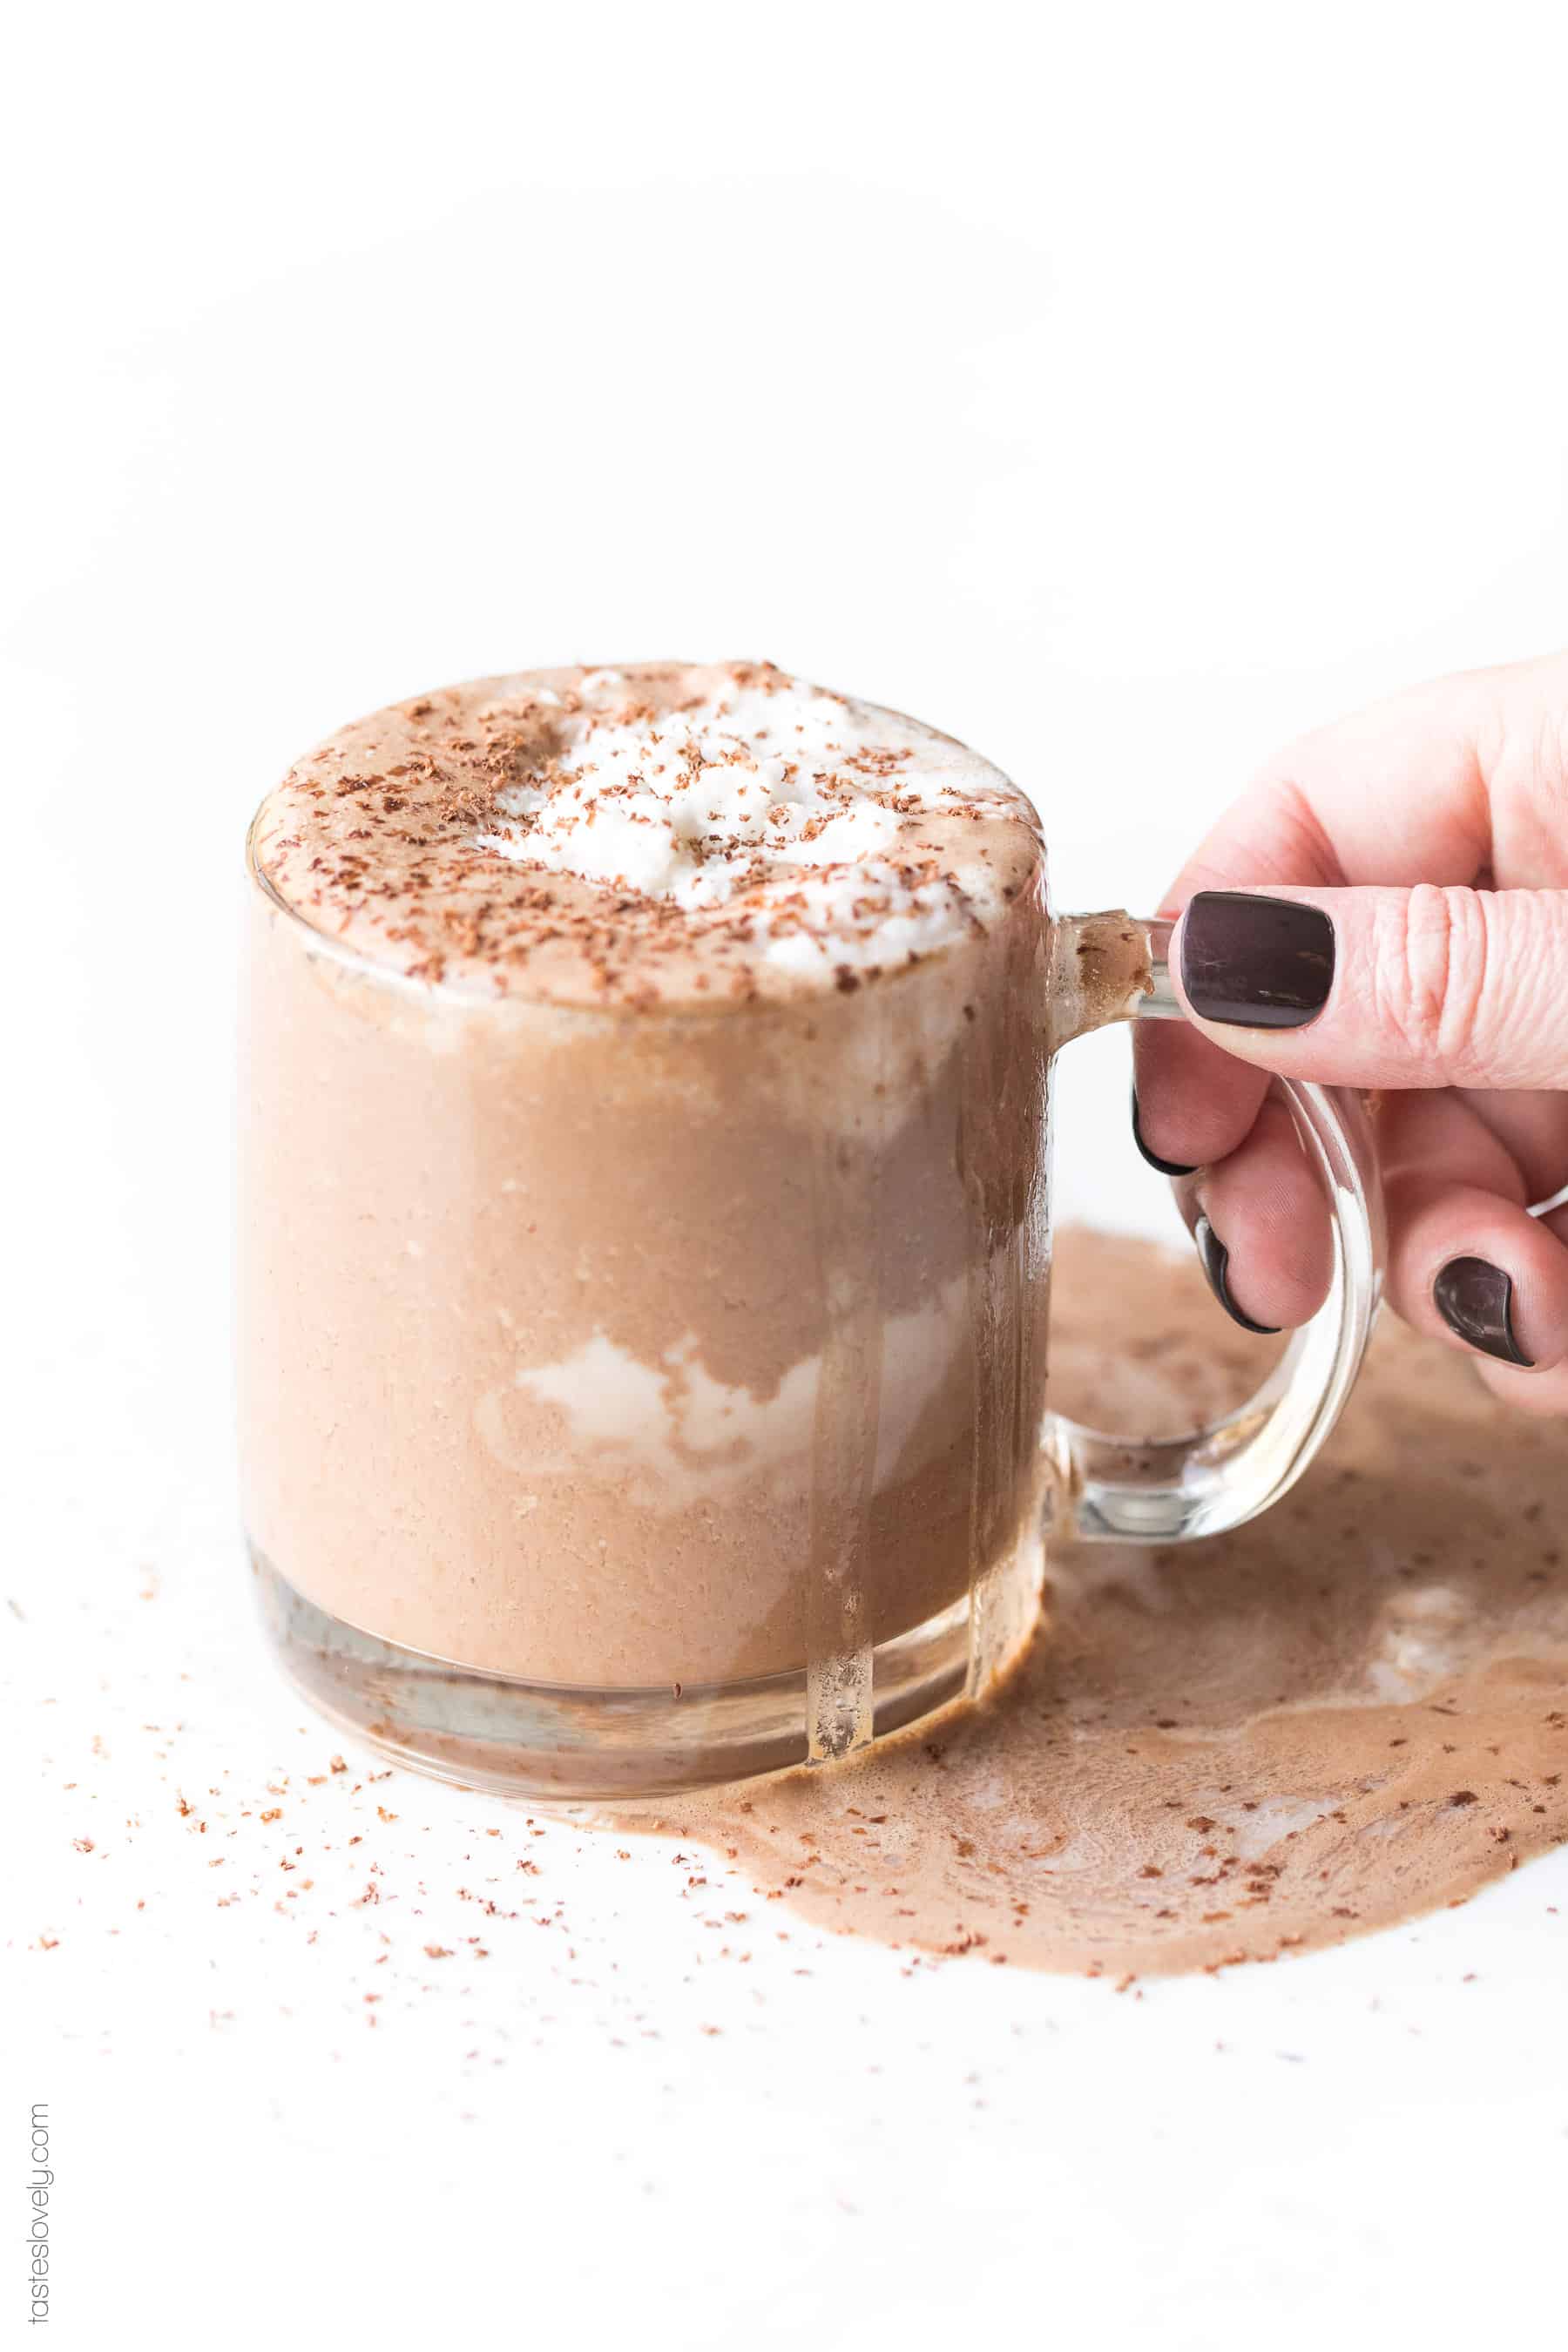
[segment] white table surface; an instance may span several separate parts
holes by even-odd
[[[185,10],[35,12],[6,155],[30,360],[0,391],[18,470],[4,593],[9,1044],[6,1486],[0,1639],[10,1832],[2,1918],[12,2228],[20,2240],[25,2107],[50,2102],[57,2171],[55,2340],[74,2346],[779,2345],[1013,2341],[1185,2347],[1551,2341],[1568,2141],[1568,1854],[1531,1864],[1467,1907],[1326,1955],[1130,1992],[826,1937],[700,1861],[379,1769],[297,1703],[263,1654],[237,1551],[229,1454],[226,1234],[232,941],[244,819],[287,759],[344,715],[447,676],[587,654],[752,651],[921,712],[976,740],[1039,793],[1064,904],[1153,903],[1183,850],[1274,742],[1376,690],[1562,637],[1564,549],[1560,77],[1514,11],[1447,43],[1428,11],[1171,12],[1043,12],[1024,50],[1015,12],[873,12],[606,8],[499,24],[461,5],[405,35],[387,12],[281,5],[256,22]],[[1064,1096],[1061,1201],[1131,1224],[1168,1215],[1125,1135],[1125,1045],[1075,1047]],[[24,2340],[21,2267],[0,2263],[0,2341]]]
[[[1099,2343],[1242,2344],[1266,2315],[1271,2342],[1307,2346],[1350,2324],[1446,2344],[1521,2325],[1560,2226],[1568,2129],[1568,1851],[1531,1865],[1468,1906],[1321,1956],[1114,1994],[1105,1984],[903,1955],[806,1927],[699,1850],[590,1831],[388,1769],[299,1704],[264,1656],[236,1539],[228,1458],[221,1273],[199,1261],[187,1270],[188,1320],[161,1361],[106,1264],[92,1312],[31,1369],[45,1412],[26,1440],[39,1502],[7,1562],[4,1703],[15,1827],[7,1910],[16,2105],[44,2095],[53,2109],[59,2338],[106,2346],[126,2307],[162,2315],[156,2341],[425,2344],[464,2319],[478,2341],[533,2341],[546,2328],[668,2347],[764,2344],[1022,2326]],[[1121,1112],[1111,1042],[1087,1063],[1065,1124]]]

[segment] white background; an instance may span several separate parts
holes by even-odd
[[[291,756],[344,717],[455,676],[574,658],[754,654],[917,712],[981,745],[1039,796],[1063,904],[1154,903],[1184,848],[1279,739],[1431,671],[1549,649],[1568,635],[1563,64],[1552,8],[721,6],[274,5],[35,10],[6,58],[4,669],[11,1405],[3,1642],[16,1838],[4,1900],[12,2052],[0,2138],[0,2327],[23,2341],[24,2105],[55,2109],[58,2340],[76,2345],[720,2344],[1022,2339],[1182,2347],[1520,2340],[1559,2235],[1568,2133],[1561,1864],[1535,1865],[1473,1906],[1333,1956],[1131,1996],[958,1963],[936,1969],[753,1916],[724,1965],[700,1917],[758,1906],[734,1887],[680,1896],[668,1852],[632,1854],[412,1780],[301,1787],[340,1742],[304,1717],[260,1659],[233,1538],[226,1353],[228,1054],[239,845],[248,810]],[[1123,1137],[1125,1046],[1084,1046],[1067,1096],[1064,1198],[1121,1222],[1167,1215]],[[423,1960],[482,1924],[454,1891],[530,1850],[572,1933],[496,1923],[489,1959]],[[271,1907],[295,1843],[314,1874],[310,1920]],[[376,1853],[388,1897],[352,1907]],[[175,1792],[212,1815],[204,1849]]]

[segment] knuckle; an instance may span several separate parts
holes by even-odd
[[[1543,709],[1535,748],[1534,780],[1539,796],[1560,814],[1564,798],[1568,793],[1568,693]]]
[[[1331,840],[1310,794],[1287,762],[1279,762],[1258,776],[1184,869],[1183,881],[1185,890],[1313,883],[1330,887],[1343,883],[1344,877]]]
[[[1379,913],[1373,944],[1373,971],[1379,1027],[1438,1084],[1462,1083],[1475,1064],[1480,1019],[1490,980],[1489,938],[1481,895],[1472,890],[1420,885],[1403,902],[1392,901]]]
[[[1521,670],[1500,673],[1494,699],[1488,713],[1479,751],[1479,764],[1496,799],[1525,818],[1545,823],[1554,834],[1560,832],[1568,803],[1568,655],[1547,663],[1524,666]]]

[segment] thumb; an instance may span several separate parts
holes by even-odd
[[[1172,967],[1191,1017],[1226,1052],[1280,1074],[1319,1082],[1388,1089],[1449,1087],[1535,1090],[1568,1087],[1568,890],[1488,890],[1425,885],[1408,890],[1380,887],[1263,892],[1203,889],[1191,898],[1173,942]]]

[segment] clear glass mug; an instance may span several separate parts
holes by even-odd
[[[418,982],[362,960],[281,901],[256,863],[252,829],[244,1006],[238,1273],[238,1374],[246,1532],[273,1643],[294,1681],[326,1714],[399,1759],[463,1782],[563,1799],[647,1795],[847,1755],[1003,1675],[1037,1622],[1047,1528],[1081,1538],[1168,1543],[1233,1528],[1282,1496],[1328,1435],[1357,1372],[1381,1288],[1381,1213],[1367,1120],[1359,1097],[1290,1086],[1290,1110],[1331,1202],[1336,1260],[1331,1297],[1242,1410],[1183,1441],[1134,1444],[1073,1425],[1046,1406],[1051,1063],[1061,1045],[1112,1019],[1180,1016],[1164,971],[1169,927],[1121,915],[1053,916],[1043,865],[996,928],[858,988],[713,1011],[574,1009]]]

